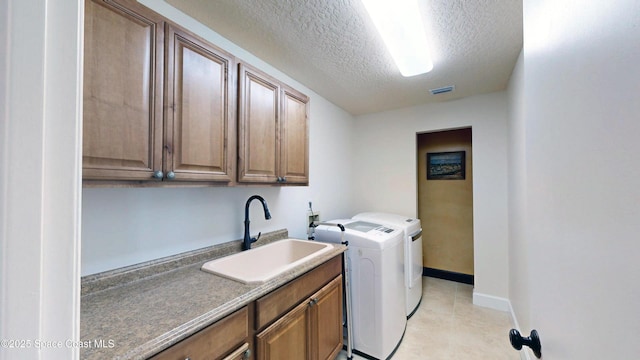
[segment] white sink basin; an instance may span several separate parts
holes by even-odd
[[[247,284],[261,284],[303,263],[328,251],[333,248],[332,244],[296,239],[284,239],[259,247],[207,262],[202,266],[201,270]]]

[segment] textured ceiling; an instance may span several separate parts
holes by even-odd
[[[505,89],[522,46],[522,0],[419,0],[426,31],[433,40],[431,45],[434,55],[434,68],[430,73],[406,78],[399,73],[360,1],[351,0],[165,0],[169,3],[352,114],[357,115],[382,111],[431,102],[443,101]],[[455,84],[455,92],[432,96],[427,90]]]

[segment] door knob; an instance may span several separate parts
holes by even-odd
[[[537,358],[541,358],[541,345],[539,336],[536,330],[532,330],[530,336],[525,338],[521,336],[518,330],[512,328],[509,333],[509,337],[512,347],[517,350],[521,350],[523,345],[530,347],[534,354]]]

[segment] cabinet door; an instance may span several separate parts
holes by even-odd
[[[154,171],[162,169],[162,77],[164,46],[164,22],[160,16],[133,0],[85,0],[84,90],[83,147],[83,179],[129,180],[150,180]]]
[[[292,89],[284,87],[282,92],[281,117],[281,168],[280,175],[283,182],[287,183],[308,184],[308,161],[309,157],[308,148],[308,97]]]
[[[278,176],[280,158],[279,135],[280,128],[279,119],[279,101],[280,87],[277,82],[245,64],[239,64],[239,131],[238,182],[267,182],[276,183]]]
[[[233,104],[231,86],[231,71],[234,61],[232,56],[216,48],[184,30],[172,25],[167,25],[167,57],[165,147],[165,171],[168,179],[182,180],[223,181],[232,181],[232,164],[235,157],[234,129],[235,125],[229,104]]]
[[[309,341],[309,303],[303,302],[263,331],[256,335],[257,360],[305,359],[309,359],[310,354]]]
[[[343,342],[343,329],[342,322],[343,316],[342,303],[342,275],[333,280],[311,297],[313,305],[310,308],[311,337],[310,342],[311,360],[322,360],[335,359],[342,348]]]

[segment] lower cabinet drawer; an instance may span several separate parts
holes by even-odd
[[[150,358],[153,360],[183,360],[189,358],[194,360],[199,359],[229,360],[244,359],[245,351],[249,349],[247,343],[249,326],[248,319],[248,309],[245,307],[213,324]]]

